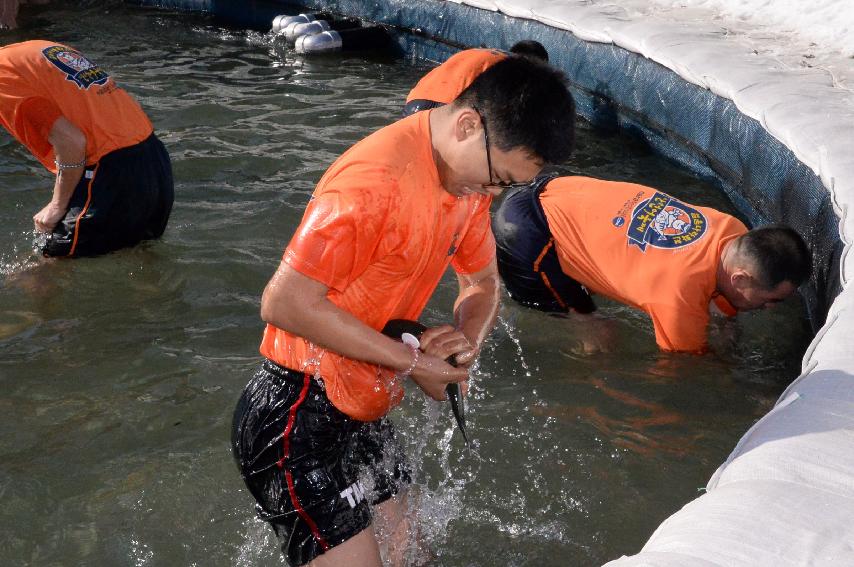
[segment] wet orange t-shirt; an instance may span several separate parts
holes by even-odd
[[[71,48],[53,42],[34,40],[0,47],[0,123],[17,139],[50,171],[56,173],[54,150],[48,140],[49,133],[58,117],[63,116],[85,133],[87,141],[85,162],[92,164],[111,151],[134,145],[146,139],[153,131],[151,123],[137,102],[102,69]]]
[[[377,131],[349,149],[324,174],[282,259],[297,271],[329,287],[328,300],[378,331],[392,318],[417,319],[449,265],[462,274],[483,270],[495,257],[495,244],[489,222],[490,197],[472,194],[459,199],[443,189],[433,157],[428,111],[413,115]],[[378,419],[402,399],[403,391],[391,370],[347,358],[319,348],[300,337],[268,324],[260,348],[261,353],[284,367],[321,376],[330,401],[345,414],[362,421]]]
[[[500,51],[488,49],[468,49],[455,54],[425,75],[410,92],[406,99],[407,104],[413,100],[428,100],[448,104],[454,100],[482,73],[496,63],[506,58],[508,54]]]
[[[734,217],[709,208],[690,205],[649,187],[630,183],[612,182],[582,177],[562,177],[549,182],[540,198],[555,244],[562,270],[590,290],[643,310],[652,317],[657,343],[662,350],[700,352],[706,350],[710,300],[714,301],[725,313],[734,314],[734,308],[720,296],[715,297],[718,262],[725,245],[748,230]]]

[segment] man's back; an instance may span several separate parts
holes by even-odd
[[[563,177],[549,182],[540,198],[556,247],[562,270],[590,290],[644,310],[652,316],[658,344],[666,350],[693,350],[704,345],[709,301],[715,292],[717,267],[721,251],[728,242],[747,231],[746,227],[734,217],[709,208],[692,206],[648,187],[631,183],[613,182],[581,177]]]
[[[86,156],[91,164],[113,150],[130,146],[145,140],[153,131],[151,124],[137,102],[125,91],[116,85],[108,73],[73,49],[54,42],[33,40],[0,48],[0,124],[27,147],[49,170],[55,172],[52,149],[47,139],[48,133],[58,117],[63,116],[85,133],[87,140]]]

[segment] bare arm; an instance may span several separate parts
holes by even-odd
[[[34,215],[33,219],[36,230],[43,232],[51,232],[56,225],[65,215],[68,210],[68,205],[72,195],[83,174],[85,163],[79,167],[58,170],[56,177],[51,201],[40,211]],[[64,117],[60,117],[55,122],[48,135],[48,140],[53,147],[57,162],[65,164],[78,163],[86,160],[86,136],[82,131]]]
[[[477,273],[466,275],[457,274],[460,290],[454,306],[455,325],[465,336],[474,349],[457,355],[457,362],[466,366],[474,361],[484,342],[494,327],[499,305],[500,290],[499,277],[496,262],[494,258],[487,267]]]
[[[400,371],[409,368],[414,356],[408,347],[383,335],[365,324],[353,315],[337,307],[327,299],[328,287],[302,274],[283,261],[264,290],[261,306],[261,316],[264,321],[348,358],[375,364]],[[454,368],[436,356],[424,353],[419,358],[416,368],[411,377],[430,397],[441,400],[445,398],[444,389],[448,383],[462,381],[468,378],[467,370]]]

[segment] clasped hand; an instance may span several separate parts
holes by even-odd
[[[34,224],[36,231],[47,233],[52,232],[54,228],[65,215],[68,210],[56,204],[51,201],[41,210],[33,216]]]
[[[463,392],[467,389],[468,369],[476,357],[477,350],[462,332],[449,325],[445,325],[427,329],[421,336],[420,340],[422,353],[411,376],[413,380],[428,396],[436,400],[446,400],[446,395],[445,389],[449,383],[462,383]],[[449,363],[446,359],[455,356],[455,366]]]

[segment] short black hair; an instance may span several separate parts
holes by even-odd
[[[812,255],[807,245],[798,233],[789,226],[778,224],[757,227],[738,238],[739,253],[744,258],[754,264],[757,272],[754,276],[765,289],[770,290],[775,289],[780,283],[787,281],[798,287],[809,278],[812,272]]]
[[[547,51],[541,43],[533,40],[523,40],[516,43],[510,48],[510,52],[518,55],[535,58],[545,62],[549,62],[549,56]]]
[[[527,57],[512,55],[498,62],[479,75],[457,98],[453,104],[475,108],[485,120],[492,143],[504,152],[523,147],[548,163],[560,163],[568,159],[573,149],[575,130],[575,105],[562,72],[547,64]]]

